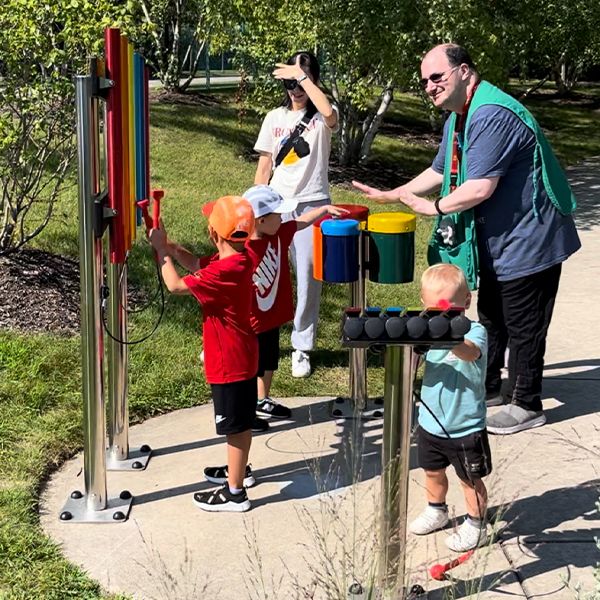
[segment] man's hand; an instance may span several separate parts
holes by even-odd
[[[415,213],[427,216],[434,216],[437,212],[433,203],[425,198],[418,196],[413,193],[408,191],[403,188],[398,188],[396,191],[398,195],[399,201],[406,205],[408,207],[412,209]]]
[[[436,215],[436,211],[433,203],[426,199],[416,195],[408,191],[402,186],[393,190],[385,191],[365,185],[356,181],[352,181],[353,186],[363,192],[366,198],[381,204],[396,203],[400,202],[412,209],[415,213],[430,216]]]
[[[363,193],[367,199],[375,201],[382,204],[393,203],[398,201],[393,191],[384,191],[361,183],[353,180],[352,185]]]

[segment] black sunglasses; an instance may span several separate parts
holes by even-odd
[[[296,89],[299,85],[298,81],[295,79],[282,79],[283,84],[286,90],[292,91],[292,90]]]
[[[424,89],[427,87],[429,81],[435,84],[441,83],[443,81],[447,80],[447,76],[454,71],[460,67],[456,66],[446,71],[441,73],[432,73],[429,77],[421,79],[420,82],[421,87]]]

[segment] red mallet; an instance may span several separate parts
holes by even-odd
[[[448,571],[465,562],[474,554],[474,550],[469,550],[469,551],[461,555],[457,558],[447,563],[443,564],[439,563],[434,565],[430,567],[429,572],[430,576],[434,579],[440,581],[445,580],[445,575]]]
[[[153,228],[158,229],[160,224],[160,202],[164,195],[164,191],[161,189],[152,189],[151,193],[153,201],[152,204],[153,212],[152,216],[153,224]]]
[[[144,199],[137,202],[137,206],[141,209],[144,222],[148,233],[153,226],[153,222],[149,214],[149,210],[148,209],[150,204],[148,199]]]
[[[448,311],[452,306],[452,305],[449,300],[445,299],[440,299],[438,302],[437,307],[443,311]]]

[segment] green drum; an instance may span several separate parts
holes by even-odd
[[[413,281],[414,271],[414,258],[415,254],[414,241],[416,226],[416,215],[399,212],[389,213],[378,213],[369,215],[367,227],[369,234],[369,253],[368,264],[370,281],[381,283],[407,283]]]

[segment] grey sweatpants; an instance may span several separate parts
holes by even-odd
[[[291,339],[292,347],[296,350],[309,351],[313,349],[316,338],[319,313],[322,283],[313,278],[313,226],[311,225],[296,233],[290,248],[290,258],[296,276],[297,288],[297,299]],[[294,220],[306,212],[315,208],[329,204],[330,199],[323,199],[299,204],[295,212],[283,214],[283,222]]]

